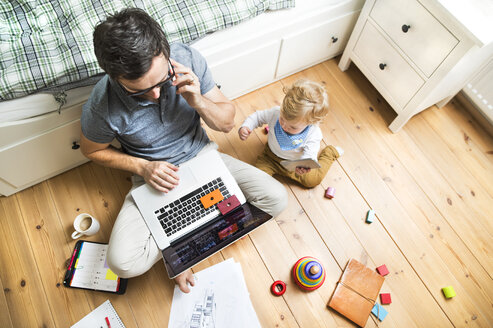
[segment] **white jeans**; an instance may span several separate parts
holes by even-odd
[[[112,230],[107,255],[107,263],[114,273],[123,278],[131,278],[145,273],[158,261],[162,258],[161,252],[158,248],[129,191],[126,197]],[[225,154],[221,154],[222,159],[237,182],[248,202],[254,205],[275,217],[287,206],[287,192],[282,184],[264,172],[246,163]],[[133,189],[141,185],[145,182],[141,176],[132,176]],[[215,143],[210,143],[198,154],[218,147]]]

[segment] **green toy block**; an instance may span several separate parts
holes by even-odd
[[[453,298],[456,294],[455,291],[452,286],[448,286],[443,288],[442,287],[442,291],[444,295],[447,299]]]
[[[375,211],[371,209],[367,212],[366,217],[366,222],[368,223],[372,223],[374,221],[375,215]]]

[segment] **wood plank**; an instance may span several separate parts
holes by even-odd
[[[30,240],[23,223],[23,219],[16,196],[12,195],[11,197],[0,197],[0,216],[2,223],[0,226],[1,243],[0,252],[0,267],[5,269],[0,270],[0,278],[4,286],[4,292],[14,327],[54,326],[52,310],[49,306],[36,263],[36,259],[32,251]]]
[[[111,176],[101,176],[105,171],[103,168],[92,163],[87,163],[74,170],[65,173],[49,180],[49,184],[54,203],[59,214],[61,224],[65,233],[65,237],[72,250],[76,241],[71,239],[71,234],[73,230],[73,221],[78,214],[83,213],[88,213],[95,217],[100,223],[100,231],[96,234],[92,236],[84,236],[83,240],[93,241],[107,243],[110,235],[112,226],[121,206],[123,199],[120,193],[113,192],[112,186],[103,182],[111,179]],[[136,326],[135,319],[127,299],[116,294],[112,294],[101,292],[91,292],[87,294],[88,301],[91,309],[96,308],[107,299],[111,301],[119,315],[125,323],[126,326]]]
[[[70,257],[73,249],[67,245],[64,235],[63,227],[60,222],[57,212],[52,200],[49,188],[46,181],[16,194],[30,241],[32,245],[34,256],[37,260],[37,266],[48,301],[50,308],[58,315],[54,316],[55,326],[69,327],[80,318],[90,311],[90,307],[88,303],[86,293],[80,293],[63,286],[63,281],[67,266],[67,261]]]
[[[460,199],[469,209],[469,214],[475,217],[476,223],[480,225],[493,237],[493,220],[490,219],[493,217],[493,209],[491,205],[493,199],[488,193],[464,168],[461,161],[457,160],[447,147],[445,142],[435,134],[433,130],[422,117],[418,115],[411,123],[407,129],[414,139],[419,147],[425,151],[430,161],[442,174],[456,193]],[[453,162],[457,163],[453,167],[447,164]],[[433,146],[428,140],[433,140]]]
[[[429,110],[424,111],[420,117],[428,123],[432,128],[436,135],[440,137],[454,156],[456,161],[462,164],[464,168],[487,193],[490,198],[493,196],[493,184],[490,182],[493,181],[493,162],[489,160],[487,155],[477,146],[475,141],[463,130],[462,125],[458,125],[446,112],[455,105],[449,104],[441,109],[432,106]],[[493,214],[493,208],[490,213]]]
[[[283,235],[278,225],[271,221],[249,234],[268,269],[272,277],[277,280],[289,281],[290,277],[290,269],[299,257],[296,253],[290,246],[287,236]],[[296,320],[301,327],[329,326],[337,326],[334,316],[324,307],[327,301],[317,290],[311,293],[305,293],[298,288],[288,288],[284,297]],[[249,107],[254,110],[256,91],[237,100],[238,111],[235,120],[235,129],[227,134],[229,141],[233,146],[237,153],[239,159],[252,164],[263,149],[263,145],[259,139],[251,137],[245,142],[241,141],[238,136],[237,131],[241,124],[245,118],[243,106]],[[272,236],[268,237],[263,231],[272,230]],[[282,218],[284,214],[281,214],[278,218]]]
[[[252,303],[262,327],[298,327],[296,320],[283,297],[274,297],[270,291],[270,286],[276,279],[269,274],[268,270],[257,251],[250,237],[244,237],[235,243],[229,246],[222,251],[223,255],[226,259],[232,258],[241,264],[243,272]]]
[[[356,69],[349,69],[348,74],[340,73],[332,63],[323,64],[345,87],[349,94],[353,94],[360,90],[366,93],[366,98],[357,102],[360,108],[374,108],[375,112],[363,110],[349,116],[354,122],[354,118],[363,114],[373,113],[373,115],[365,115],[365,119],[359,120],[355,124],[357,131],[361,130],[361,122],[369,121],[369,131],[384,131],[378,134],[378,140],[384,141],[387,146],[396,154],[398,154],[398,159],[391,155],[392,160],[380,161],[374,161],[376,168],[384,164],[389,168],[380,170],[384,180],[390,187],[398,183],[401,190],[412,190],[410,186],[414,185],[413,179],[420,188],[413,189],[413,200],[420,200],[421,204],[428,203],[424,197],[418,196],[422,191],[432,203],[425,206],[429,208],[436,207],[443,217],[437,216],[433,211],[425,217],[420,213],[427,213],[420,209],[413,216],[416,222],[421,222],[421,226],[425,234],[432,235],[441,232],[440,238],[445,238],[444,247],[450,252],[455,254],[443,256],[446,258],[452,258],[459,254],[464,253],[462,244],[469,248],[471,252],[466,252],[476,257],[479,261],[466,257],[459,259],[466,262],[461,265],[451,265],[452,268],[473,268],[477,266],[477,262],[486,269],[490,276],[493,271],[493,264],[491,260],[491,237],[489,233],[476,224],[475,219],[469,215],[469,208],[464,204],[456,193],[451,190],[450,186],[436,169],[428,160],[428,156],[417,146],[412,137],[407,134],[407,128],[397,135],[385,132],[382,128],[385,124],[380,114],[388,112],[387,108],[380,109],[382,106],[389,107],[386,103],[379,100],[379,96],[373,88],[369,87],[360,89],[360,85],[369,84]],[[404,194],[399,197],[403,203],[409,203],[409,195]],[[469,269],[462,274],[456,274],[457,277],[464,276],[469,278]],[[478,279],[483,273],[475,271]],[[457,244],[457,237],[464,241]],[[406,169],[413,178],[407,177]],[[356,101],[362,98],[352,97]],[[428,230],[425,228],[432,223]],[[396,167],[399,162],[403,164]]]
[[[335,285],[339,279],[346,264],[347,258],[342,264],[338,264],[334,259],[326,245],[323,241],[317,230],[309,220],[292,193],[289,191],[290,199],[288,207],[283,213],[284,219],[276,219],[280,227],[297,256],[302,257],[308,255],[317,257],[323,264],[328,266],[326,269],[327,274],[326,283],[317,291],[325,301],[319,306],[325,306],[333,292]],[[283,89],[281,85],[270,85],[259,90],[247,97],[246,101],[249,106],[241,106],[242,121],[256,110],[261,110],[278,106],[284,97]],[[258,143],[249,147],[255,147],[261,152],[267,140],[267,136],[260,127],[256,129],[247,142],[256,136],[260,141],[260,148]],[[331,311],[333,317],[338,326],[349,326],[355,325],[335,311]],[[293,183],[287,182],[287,179],[281,179],[288,190],[293,187]],[[370,327],[376,324],[370,319],[366,325]],[[236,142],[239,140],[236,134]],[[255,143],[254,140],[249,143]],[[239,141],[241,143],[246,141]]]
[[[10,314],[9,308],[5,295],[6,293],[10,292],[10,290],[6,288],[5,289],[1,279],[0,280],[0,290],[4,292],[0,294],[0,326],[6,328],[10,327],[14,327],[12,321]]]
[[[460,305],[457,301],[452,309],[450,301],[446,303],[439,289],[447,284],[457,284],[455,277],[451,275],[447,266],[431,246],[424,235],[419,232],[417,227],[409,216],[384,185],[383,180],[376,173],[368,173],[364,175],[351,176],[352,180],[358,179],[358,186],[374,209],[380,214],[379,218],[385,226],[399,247],[404,250],[407,258],[421,277],[436,300],[454,322],[460,322],[471,321],[471,316],[475,320],[480,316],[473,302],[468,296],[467,290],[463,289],[465,298]],[[352,135],[359,145],[358,153],[362,151],[366,157],[360,156],[357,162],[371,161],[374,166],[378,167],[378,163],[382,158],[380,144],[376,143],[372,136],[373,126],[366,126],[365,120],[348,112],[344,115],[337,115],[337,119],[344,123],[348,130],[351,129]],[[341,102],[337,107],[344,109],[360,108],[360,112],[362,107],[366,109],[369,105],[359,106],[352,101],[343,102],[347,97],[335,100]],[[338,74],[336,68],[329,71],[334,74]],[[359,156],[352,155],[352,163]],[[436,272],[440,272],[440,279],[436,279]],[[402,219],[398,221],[392,218],[397,217]],[[481,319],[486,320],[484,312]],[[476,322],[474,324],[485,324]],[[326,131],[331,131],[329,127]],[[342,161],[348,158],[346,156]],[[395,165],[394,161],[390,161]]]

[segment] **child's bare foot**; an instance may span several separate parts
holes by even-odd
[[[195,284],[193,273],[190,268],[188,270],[174,278],[175,282],[183,293],[190,293],[190,289],[187,283],[188,282],[192,286],[196,285]]]

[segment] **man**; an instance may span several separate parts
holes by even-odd
[[[217,146],[211,142],[200,123],[201,118],[211,129],[228,133],[234,126],[235,106],[217,88],[204,58],[195,50],[185,45],[176,43],[170,47],[159,24],[142,10],[131,7],[111,16],[96,27],[94,33],[94,47],[98,63],[107,74],[96,85],[88,101],[83,107],[81,122],[81,150],[86,157],[102,165],[132,172],[133,189],[145,183],[164,193],[179,185],[178,166],[199,154]],[[129,192],[126,197],[115,223],[110,238],[107,259],[110,268],[119,276],[129,278],[142,274],[163,258]],[[240,186],[248,201],[274,216],[280,213],[287,205],[287,194],[282,184],[260,170],[225,154],[220,155]],[[183,292],[190,292],[187,283],[194,285],[192,274],[190,270],[174,279]],[[122,152],[109,144],[116,138],[122,146]]]

